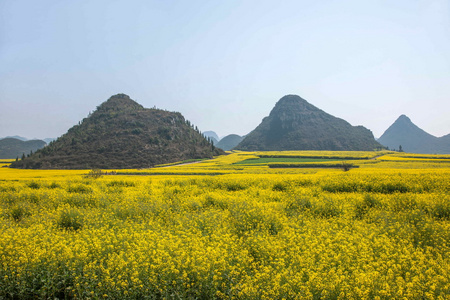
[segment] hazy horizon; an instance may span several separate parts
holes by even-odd
[[[221,137],[231,134],[245,135],[254,129],[284,95],[295,93],[323,111],[356,125],[362,125],[371,130],[377,139],[402,114],[407,115],[420,128],[437,137],[450,134],[450,3],[446,1],[319,1],[220,1],[90,1],[63,2],[54,0],[32,1],[3,0],[0,7],[0,137],[19,135],[28,138],[57,138],[114,94],[124,93],[147,108],[156,107],[181,113],[202,131],[214,131]]]

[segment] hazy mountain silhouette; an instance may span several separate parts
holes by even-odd
[[[65,134],[30,157],[12,164],[12,167],[33,168],[69,169],[114,168],[143,168],[165,163],[180,161],[188,159],[207,158],[224,153],[221,149],[216,148],[178,112],[170,112],[158,109],[147,109],[134,101],[124,94],[117,94],[99,106],[96,111],[73,127]]]
[[[432,135],[426,132],[413,123],[407,116],[401,115],[383,134],[377,141],[390,149],[394,149],[398,150],[401,146],[403,151],[414,153],[422,153],[431,154],[435,153],[440,154],[446,154],[450,153],[450,134],[439,138]]]
[[[353,126],[344,120],[335,117],[319,109],[297,95],[288,95],[283,97],[278,101],[268,117],[264,118],[259,126],[244,138],[244,139],[235,149],[252,151],[259,150],[372,150],[382,147],[374,138],[371,131],[362,126]]]
[[[41,140],[34,140],[24,141],[19,139],[13,138],[5,138],[0,140],[0,158],[9,159],[20,158],[24,155],[28,155],[32,151],[34,152],[44,147],[47,144]]]
[[[244,137],[234,134],[230,134],[221,139],[217,145],[216,146],[224,150],[230,150],[237,146],[244,138]]]
[[[213,145],[217,145],[220,139],[219,138],[217,134],[213,131],[205,131],[207,132],[203,132],[203,135],[208,138],[212,141]]]
[[[203,132],[203,136],[204,134],[207,137],[211,137],[209,138],[214,139],[212,140],[216,142],[220,141],[220,139],[216,132],[212,131],[207,131]]]
[[[42,140],[44,141],[48,144],[53,141],[57,139],[55,138],[46,138]]]
[[[2,138],[0,138],[0,140],[3,139],[7,138],[11,138],[18,139],[22,141],[37,140],[41,140],[47,143],[48,144],[53,141],[57,139],[55,138],[47,138],[41,139],[37,138],[29,139],[25,137],[19,136],[15,135],[17,136],[9,136]]]
[[[9,136],[2,138],[0,138],[1,141],[1,139],[12,138],[17,139],[23,141],[28,141],[28,138],[27,138],[20,136],[14,135],[16,136]],[[36,138],[35,140],[37,140]]]

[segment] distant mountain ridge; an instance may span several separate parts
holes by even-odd
[[[4,139],[11,138],[17,139],[23,141],[27,141],[30,139],[20,136],[17,135],[13,136],[7,136],[3,138],[0,138],[0,140]]]
[[[179,113],[156,109],[147,109],[124,94],[118,94],[99,105],[95,111],[77,125],[70,128],[68,132],[28,158],[13,163],[11,167],[26,168],[63,169],[90,169],[94,168],[107,169],[142,168],[189,159],[209,158],[225,153],[220,149],[215,147]]]
[[[209,137],[215,146],[216,145],[217,145],[220,140],[220,139],[217,134],[213,131],[206,131],[202,133],[205,137]]]
[[[234,149],[241,150],[251,151],[262,150],[352,150],[369,151],[383,147],[374,139],[372,132],[363,126],[353,126],[344,120],[335,117],[319,109],[297,95],[288,95],[281,98],[276,104],[268,116],[263,119],[259,126],[246,136]]]
[[[32,140],[24,141],[19,139],[13,138],[4,138],[0,140],[0,158],[9,159],[20,158],[24,155],[30,154],[30,152],[34,152],[46,146],[46,142],[41,140]]]
[[[244,138],[244,137],[235,134],[231,134],[222,138],[216,146],[226,151],[231,150],[239,144]]]
[[[12,138],[17,139],[23,141],[37,140],[41,140],[47,143],[48,144],[53,141],[57,139],[55,138],[49,138],[39,139],[37,138],[29,139],[25,137],[19,136],[15,135],[17,136],[9,136],[2,138],[0,138],[0,140],[8,138]]]
[[[220,139],[216,132],[212,131],[206,131],[202,133],[207,137],[213,138],[218,141],[220,140]]]
[[[413,153],[436,154],[450,154],[450,134],[444,136],[439,138],[426,132],[413,123],[406,115],[401,115],[383,134],[377,141],[388,148],[398,150],[401,146],[403,151]]]

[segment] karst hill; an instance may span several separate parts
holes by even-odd
[[[350,150],[369,151],[383,147],[375,140],[371,131],[362,126],[353,126],[344,120],[333,116],[319,109],[297,95],[288,95],[281,98],[276,104],[268,116],[263,119],[259,126],[246,136],[244,140],[235,147],[235,149],[248,151],[267,150]]]
[[[221,139],[217,144],[217,148],[218,147],[224,150],[230,150],[232,149],[240,143],[244,138],[244,137],[234,134],[230,134]]]
[[[410,118],[405,115],[401,115],[383,134],[377,141],[391,149],[399,149],[401,145],[403,151],[415,153],[438,154],[450,154],[450,134],[442,137],[437,137],[428,133],[413,123]]]
[[[14,163],[10,166],[20,168],[69,169],[87,169],[98,168],[105,169],[142,168],[189,159],[211,158],[215,155],[224,154],[222,150],[217,148],[196,129],[179,113],[156,109],[145,108],[124,94],[118,94],[101,104],[94,112],[74,126],[58,139],[29,157]]]

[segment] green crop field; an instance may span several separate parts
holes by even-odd
[[[272,158],[266,157],[263,157],[259,158],[254,158],[248,159],[236,163],[234,164],[241,165],[239,164],[246,165],[259,164],[280,163],[297,163],[318,162],[331,162],[342,161],[345,159],[335,158],[300,158],[278,157]]]

